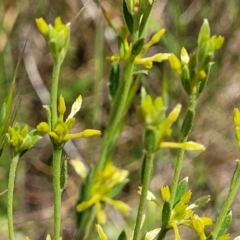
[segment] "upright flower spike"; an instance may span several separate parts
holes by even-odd
[[[63,24],[61,18],[57,17],[54,22],[54,27],[50,24],[48,25],[43,18],[40,18],[36,19],[36,23],[38,28],[41,33],[45,38],[48,44],[51,53],[55,61],[59,61],[62,62],[64,58],[67,51],[68,46],[70,37],[70,24]]]
[[[58,117],[57,121],[53,127],[52,131],[49,126],[47,122],[41,122],[37,127],[38,132],[47,133],[55,144],[60,145],[64,144],[70,139],[83,137],[84,138],[101,135],[101,131],[92,129],[87,129],[81,132],[77,133],[70,133],[70,131],[73,127],[75,123],[75,119],[74,117],[76,113],[80,110],[82,103],[82,99],[81,95],[77,98],[75,102],[73,103],[71,111],[69,115],[66,120],[66,121],[63,120],[66,109],[65,102],[64,98],[60,95],[59,99],[58,108]]]

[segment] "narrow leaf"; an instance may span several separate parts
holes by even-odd
[[[118,240],[127,240],[127,236],[125,231],[123,230],[120,234],[118,238]]]
[[[109,92],[109,96],[110,100],[113,100],[118,88],[120,76],[120,69],[119,62],[116,61],[112,63],[112,65],[110,73],[108,86]]]
[[[182,128],[182,133],[184,138],[190,133],[193,126],[193,123],[195,114],[193,110],[191,109],[189,109],[183,123]]]
[[[135,58],[141,51],[144,44],[144,38],[141,38],[137,40],[134,44],[132,48],[132,56]]]
[[[162,220],[163,226],[167,226],[168,223],[170,219],[171,213],[171,205],[169,201],[165,201],[163,206],[162,215]]]
[[[128,28],[129,31],[132,35],[133,31],[133,23],[134,25],[133,21],[134,21],[132,16],[128,10],[127,4],[126,4],[125,0],[123,2],[123,11],[124,19]]]
[[[176,203],[177,204],[185,192],[186,192],[187,188],[188,181],[188,177],[187,177],[183,179],[178,183],[178,184],[175,197],[174,202],[173,206],[174,204],[174,207]]]
[[[226,216],[224,220],[220,230],[218,234],[217,239],[226,233],[226,232],[230,225],[232,221],[232,212],[230,211]]]

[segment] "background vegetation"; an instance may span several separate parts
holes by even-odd
[[[110,63],[104,58],[115,52],[117,47],[113,34],[96,2],[89,0],[29,1],[25,0],[19,1],[9,0],[0,2],[0,96],[3,100],[12,80],[18,57],[25,47],[17,77],[18,101],[22,101],[15,119],[20,123],[28,123],[30,127],[35,127],[39,122],[47,119],[42,104],[49,103],[49,89],[51,77],[52,62],[47,45],[35,27],[35,18],[42,17],[52,23],[56,16],[61,16],[64,22],[71,22],[71,41],[69,50],[61,72],[60,91],[70,105],[80,93],[83,97],[83,105],[78,117],[78,128],[98,128],[105,131],[109,109],[107,86]],[[198,108],[195,126],[190,138],[203,144],[208,148],[205,152],[197,156],[191,154],[185,159],[183,176],[188,175],[195,195],[210,194],[213,198],[204,210],[208,216],[216,216],[226,193],[238,154],[232,121],[232,109],[239,106],[240,100],[240,23],[240,0],[224,1],[220,0],[204,1],[156,0],[148,30],[149,37],[161,27],[166,27],[167,31],[160,43],[152,48],[151,52],[170,52],[179,53],[183,45],[188,51],[195,50],[199,30],[204,18],[208,18],[213,34],[225,36],[225,41],[223,47],[216,57],[208,87],[198,101]],[[51,144],[45,137],[38,145],[21,159],[17,172],[15,208],[15,221],[18,240],[27,235],[33,239],[43,239],[50,230],[52,212],[51,155]],[[131,231],[138,201],[137,188],[139,184],[139,172],[141,161],[141,140],[142,126],[139,122],[133,105],[129,112],[123,132],[118,142],[114,158],[116,164],[130,171],[130,180],[120,197],[133,208],[131,217],[124,218],[111,208],[107,208],[109,220],[104,228],[111,239],[116,239],[115,232],[120,232],[124,226],[127,231]],[[171,70],[168,62],[156,64],[150,75],[142,77],[142,84],[154,95],[162,94],[170,107],[179,102],[184,104],[186,97],[176,74]],[[75,205],[81,180],[70,166],[68,184],[64,192],[62,212],[63,216],[63,239],[73,239],[75,231]],[[101,145],[101,139],[78,139],[66,148],[66,158],[81,158],[88,167],[96,162]],[[156,192],[161,185],[169,184],[173,171],[174,152],[165,150],[158,153],[154,177],[151,183],[151,189]],[[112,20],[116,27],[120,27],[122,20],[122,0],[101,0],[100,3]],[[6,148],[0,161],[0,192],[6,191],[9,165],[9,155]],[[6,194],[0,197],[0,239],[7,240]],[[239,234],[240,214],[239,208],[240,196],[238,196],[233,207],[233,223],[230,230],[233,237]],[[159,217],[150,202],[148,209],[149,218],[147,222],[152,225]],[[139,103],[139,95],[135,100],[135,104]]]

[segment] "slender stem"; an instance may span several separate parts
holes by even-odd
[[[52,78],[51,93],[51,130],[53,130],[54,126],[55,122],[56,124],[58,114],[57,113],[57,108],[58,102],[57,104],[58,98],[58,85],[60,72],[61,62],[60,60],[55,60],[53,68]]]
[[[107,156],[109,149],[110,144],[112,144],[112,139],[119,125],[124,117],[124,112],[126,112],[126,105],[131,85],[132,85],[134,64],[133,61],[129,61],[126,63],[126,67],[123,73],[123,79],[124,83],[123,90],[122,92],[118,91],[118,93],[116,96],[112,110],[110,114],[110,124],[107,129],[104,135],[103,144],[101,154],[98,162],[96,167],[96,171],[104,168],[104,166],[107,160]]]
[[[183,159],[185,150],[184,149],[180,149],[179,152],[175,167],[174,175],[173,178],[173,182],[171,188],[171,196],[170,201],[173,208],[173,206],[174,202],[177,188],[178,184],[181,171]],[[183,142],[183,143],[187,141],[187,137],[185,138],[184,138],[182,142]]]
[[[214,227],[211,234],[212,236],[212,240],[213,240],[217,239],[219,232],[221,229],[223,223],[233,202],[238,190],[240,186],[240,162],[238,159],[237,161],[237,165],[235,169],[234,175],[233,175],[229,192],[227,198],[224,203],[218,218]]]
[[[61,171],[62,147],[58,146],[53,143],[53,178],[54,200],[54,240],[60,240],[61,224],[61,187],[60,183]],[[62,61],[60,59],[56,59],[54,63],[53,71],[52,76],[51,97],[51,129],[53,130],[54,126],[57,121],[58,115],[57,108],[58,88],[58,84],[60,72],[60,69]]]
[[[9,238],[10,240],[14,240],[15,239],[14,235],[13,218],[13,197],[14,189],[15,175],[18,162],[19,158],[19,154],[15,154],[17,155],[14,155],[13,159],[12,159],[10,168],[8,184],[8,226]]]
[[[59,240],[61,235],[60,236],[61,228],[61,193],[62,193],[60,181],[61,173],[61,164],[62,152],[62,148],[58,148],[54,146],[53,155],[53,178],[54,198],[54,240]]]
[[[136,223],[133,236],[133,240],[138,240],[139,238],[141,228],[142,220],[145,209],[145,207],[147,199],[146,199],[149,186],[152,174],[153,166],[153,153],[149,153],[147,152],[144,159],[145,163],[144,165],[143,163],[144,169],[141,171],[143,172],[142,189],[138,211],[136,222]]]
[[[104,34],[102,18],[99,16],[97,16],[96,21],[96,31],[95,50],[95,54],[94,52],[95,58],[94,76],[93,97],[94,97],[93,102],[93,114],[92,123],[95,128],[99,127],[99,125],[101,114],[101,105],[99,104],[101,101],[102,96],[101,93],[101,83],[102,81],[104,60],[103,55],[103,48]]]
[[[185,151],[184,149],[180,149],[179,152],[176,163],[175,170],[173,178],[173,182],[171,188],[171,196],[170,200],[172,207],[173,207],[178,184],[181,171],[182,167],[183,160]],[[190,96],[189,97],[189,103],[188,110],[190,110],[194,113],[195,113],[196,103],[196,95],[192,95]],[[180,142],[184,143],[185,142],[188,140],[188,136],[189,135],[190,131],[189,132],[187,136],[183,137],[182,138]],[[193,125],[195,114],[193,116],[192,122],[191,124]],[[187,115],[184,120],[184,122],[185,122]],[[192,127],[191,125],[190,129]],[[181,134],[183,135],[183,133]]]

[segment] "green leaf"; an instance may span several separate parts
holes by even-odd
[[[221,48],[224,42],[224,37],[220,36],[212,36],[210,40],[211,49],[213,52]]]
[[[193,126],[193,124],[195,113],[192,109],[189,109],[187,112],[187,114],[184,120],[182,127],[182,133],[184,138],[190,133]]]
[[[186,192],[187,188],[188,181],[188,177],[187,177],[183,179],[182,179],[178,184],[175,197],[173,206],[175,206],[175,204],[177,204],[185,192]]]
[[[206,74],[207,74],[206,78],[199,83],[198,94],[199,95],[205,88],[207,84],[209,78],[211,67],[213,64],[212,62],[209,62],[206,70]]]
[[[187,94],[190,95],[191,93],[190,79],[190,75],[188,66],[186,65],[184,65],[181,72],[181,79],[182,85]]]
[[[2,105],[0,112],[0,157],[2,152],[5,140],[5,135],[7,132],[8,128],[12,123],[13,122],[17,111],[17,107],[19,103],[19,101],[13,100],[14,96],[15,84],[15,77],[9,89],[6,97],[5,100]]]
[[[118,240],[127,240],[127,236],[125,231],[123,230],[120,234],[118,238]]]
[[[117,36],[118,51],[121,57],[123,57],[125,54],[124,46],[122,37],[121,36]]]
[[[115,186],[107,196],[107,197],[112,198],[112,199],[118,195],[126,184],[127,181],[123,182],[122,183]]]
[[[192,208],[195,208],[203,206],[209,202],[210,200],[210,195],[207,195],[200,197],[193,202],[195,203],[191,204]]]
[[[133,33],[133,29],[134,21],[132,16],[128,9],[127,5],[125,0],[123,2],[123,11],[124,19],[128,28],[128,29],[131,34]]]
[[[226,233],[226,232],[230,225],[232,221],[232,211],[229,211],[224,220],[221,227],[220,231],[218,232],[217,239]]]
[[[207,19],[204,19],[204,21],[201,27],[198,37],[198,44],[199,46],[203,44],[201,43],[203,43],[209,40],[210,38],[210,27]]]
[[[171,205],[169,201],[165,201],[163,205],[162,216],[162,220],[163,226],[167,226],[170,219],[171,213]]]
[[[206,41],[208,42],[204,42],[200,47],[199,45],[197,54],[198,64],[198,70],[202,70],[206,65],[207,64],[210,62],[213,56],[213,52],[211,51],[210,50],[210,41]]]
[[[132,48],[132,52],[131,53],[134,58],[140,53],[144,44],[144,38],[141,38],[137,40],[134,44]]]
[[[120,69],[119,62],[116,62],[116,61],[112,63],[110,74],[108,86],[109,92],[109,97],[112,101],[113,100],[116,94],[119,83],[120,75]]]
[[[141,21],[140,20],[139,31],[139,37],[141,37],[143,33],[147,23],[152,7],[153,4],[151,4],[148,2],[146,6],[146,1],[141,1],[141,9],[143,9],[143,14],[140,19]]]
[[[158,141],[158,135],[155,129],[149,128],[147,128],[145,132],[144,141],[144,146],[146,151],[152,153],[157,149]]]
[[[4,121],[6,117],[6,102],[3,102],[0,112],[0,123],[1,125]]]

